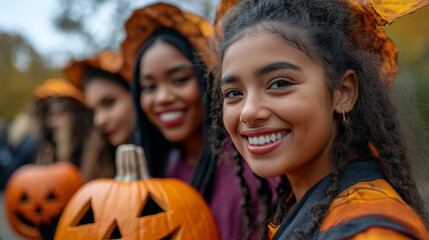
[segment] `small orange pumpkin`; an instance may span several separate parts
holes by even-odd
[[[27,164],[15,171],[10,178],[6,186],[5,195],[5,202],[7,219],[14,230],[26,238],[35,239],[41,239],[38,229],[42,224],[47,225],[51,225],[52,219],[59,216],[69,200],[72,196],[83,184],[83,179],[77,167],[70,163],[66,162],[60,162],[52,164],[41,165],[39,161],[37,164]]]
[[[118,172],[115,179],[98,179],[90,182],[80,189],[69,202],[62,215],[56,231],[55,239],[136,239],[154,240],[165,239],[202,239],[213,240],[220,239],[214,219],[207,204],[196,190],[184,182],[174,179],[151,179],[148,173],[142,148],[130,144],[119,146],[117,152],[117,166]]]

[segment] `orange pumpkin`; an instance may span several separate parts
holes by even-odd
[[[98,179],[90,182],[80,189],[70,201],[62,215],[56,231],[55,239],[115,239],[119,238],[128,239],[143,239],[147,240],[156,239],[220,239],[217,228],[213,217],[207,204],[197,191],[187,184],[175,179],[150,179],[147,169],[142,148],[131,145],[121,145],[117,151],[117,166],[118,172],[115,179]]]
[[[44,165],[28,164],[18,169],[10,178],[6,186],[5,195],[6,214],[10,224],[14,230],[23,236],[32,239],[41,239],[38,229],[42,224],[47,225],[51,225],[53,218],[58,218],[68,201],[72,196],[84,183],[79,171],[73,164],[66,162],[59,162],[59,163]]]

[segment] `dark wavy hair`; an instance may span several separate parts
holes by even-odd
[[[325,71],[326,87],[332,98],[334,88],[345,72],[350,69],[354,70],[359,81],[358,86],[359,90],[357,100],[352,111],[347,114],[347,125],[339,124],[337,133],[330,154],[334,167],[330,174],[331,181],[326,193],[327,197],[326,201],[315,203],[310,212],[313,220],[301,228],[294,231],[294,238],[303,239],[309,234],[314,232],[323,219],[332,201],[339,193],[340,185],[339,180],[345,165],[358,161],[367,161],[373,158],[377,162],[387,181],[414,210],[427,222],[426,215],[422,200],[412,176],[407,146],[397,117],[397,113],[383,84],[380,68],[381,64],[374,52],[364,47],[362,41],[367,33],[360,33],[361,39],[351,37],[356,35],[358,16],[351,14],[351,10],[347,3],[336,0],[245,0],[232,9],[222,24],[222,39],[218,41],[219,57],[222,61],[225,53],[232,44],[249,34],[256,31],[264,31],[278,35],[289,44],[304,52],[323,67]],[[286,198],[291,192],[291,188],[287,178],[283,177],[282,182],[278,189],[278,201],[272,205],[263,202],[263,214],[262,224],[266,225],[271,221],[278,224],[285,215],[285,210],[288,206],[284,203]],[[219,76],[215,80],[212,94],[213,103],[211,107],[213,122],[212,128],[218,139],[223,139],[226,133],[222,121],[222,109],[223,99],[220,93]],[[266,187],[257,192],[261,199],[265,198],[269,191]],[[369,148],[369,142],[377,149],[379,155],[376,159]],[[218,141],[215,148],[220,149],[222,142]],[[335,114],[339,121],[342,116]],[[222,69],[219,65],[219,75]],[[267,234],[265,229],[262,235]]]

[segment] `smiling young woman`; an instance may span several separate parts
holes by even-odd
[[[170,44],[160,41],[151,46],[142,57],[140,63],[140,84],[142,87],[142,92],[140,100],[141,105],[149,120],[160,130],[167,140],[174,142],[182,142],[190,140],[188,153],[192,149],[201,149],[203,141],[203,131],[202,127],[204,113],[204,109],[198,85],[198,81],[193,68],[193,63],[182,53],[175,47]],[[199,151],[194,154],[188,154],[189,157],[198,155]],[[197,157],[192,160],[187,161],[196,163]]]
[[[384,21],[367,5],[360,5],[360,1],[314,0],[310,1],[249,0],[240,2],[222,21],[219,45],[220,71],[211,96],[216,105],[222,106],[222,113],[213,108],[214,128],[222,128],[220,118],[239,152],[258,176],[265,177],[284,176],[276,205],[265,204],[268,213],[265,224],[271,222],[269,236],[274,239],[379,239],[387,236],[397,239],[428,239],[429,235],[424,221],[427,217],[422,200],[412,177],[406,146],[395,111],[387,92],[397,70],[395,58],[397,51],[391,41],[375,24]]]
[[[332,167],[328,154],[334,135],[334,131],[337,121],[331,117],[335,107],[330,99],[324,80],[324,72],[322,67],[315,62],[303,52],[287,44],[279,37],[273,34],[265,34],[261,32],[252,38],[244,38],[231,45],[224,57],[222,65],[222,84],[221,89],[224,96],[224,123],[238,150],[247,161],[255,173],[263,177],[271,177],[298,171],[307,171],[300,167],[317,169],[321,174],[313,174],[307,178],[301,180],[311,181],[309,178],[319,179],[327,174]]]

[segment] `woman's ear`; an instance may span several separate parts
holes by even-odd
[[[334,110],[339,114],[350,112],[353,108],[356,101],[358,97],[358,79],[355,71],[351,70],[347,70],[344,74],[334,90]]]

